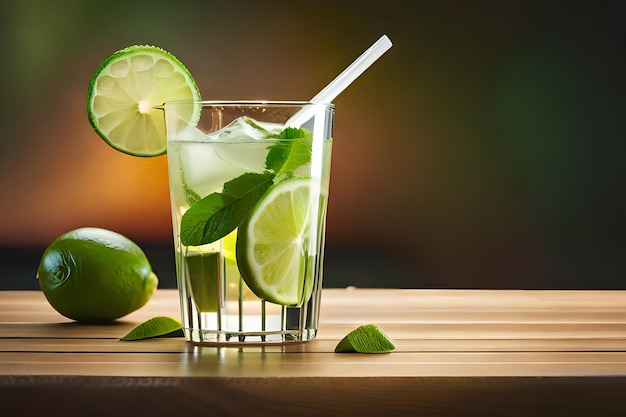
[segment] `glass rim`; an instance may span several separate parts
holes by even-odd
[[[187,99],[183,100],[173,100],[164,102],[162,106],[170,104],[198,104],[204,106],[228,106],[232,107],[239,106],[274,106],[278,107],[283,106],[285,107],[298,106],[302,107],[307,106],[321,106],[329,108],[333,108],[336,106],[332,103],[319,103],[307,101],[287,100],[192,100]]]

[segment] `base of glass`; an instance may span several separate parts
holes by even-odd
[[[218,346],[243,345],[250,345],[255,344],[260,345],[301,343],[312,340],[316,337],[316,329],[305,329],[302,331],[278,331],[256,332],[236,332],[214,331],[186,328],[183,330],[187,341],[196,344]]]

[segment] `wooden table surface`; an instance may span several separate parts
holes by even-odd
[[[159,315],[180,316],[176,291],[160,289],[145,307],[111,325],[79,325],[61,316],[50,307],[40,291],[0,291],[0,415],[116,415],[177,416],[188,411],[201,415],[386,415],[571,415],[626,415],[626,291],[532,291],[329,289],[323,291],[319,335],[315,341],[281,347],[219,348],[193,345],[178,337],[129,342],[118,340],[141,321]],[[335,354],[334,347],[345,334],[366,322],[376,324],[391,337],[398,349],[388,354]]]

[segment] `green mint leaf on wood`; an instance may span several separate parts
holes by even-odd
[[[279,141],[270,147],[266,159],[266,169],[271,170],[276,173],[277,176],[281,176],[294,170],[300,166],[307,164],[311,159],[312,134],[309,130],[302,128],[296,128],[286,127],[279,135]]]
[[[184,336],[181,323],[177,320],[170,317],[162,316],[157,316],[146,321],[133,328],[128,334],[120,339],[123,341],[132,341],[160,337],[180,337]]]
[[[225,236],[237,228],[242,221],[260,198],[272,184],[275,174],[268,172],[263,173],[246,173],[224,184],[223,192],[210,194],[194,204],[183,214],[181,221],[181,243],[186,246],[197,246],[213,242]]]
[[[395,346],[389,338],[376,326],[372,324],[368,324],[359,327],[349,333],[339,342],[335,349],[335,353],[345,353],[349,352],[364,353],[387,353],[394,350]]]

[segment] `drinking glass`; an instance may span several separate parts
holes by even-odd
[[[308,102],[275,102],[269,101],[207,102],[179,101],[165,103],[164,108],[167,137],[168,166],[177,279],[184,333],[188,341],[201,344],[278,344],[311,340],[317,333],[321,293],[334,109],[333,104],[316,104]],[[253,223],[254,214],[263,213],[274,190],[289,190],[294,185],[305,184],[306,200],[294,209],[295,215],[300,216],[301,232],[293,242],[300,249],[294,261],[276,263],[278,271],[266,271],[250,277],[251,264],[261,270],[263,253],[280,253],[280,247],[262,247],[263,243],[249,245],[264,240],[262,234],[288,235],[295,221],[289,217],[259,220],[261,236],[250,236],[249,228],[240,225]],[[203,211],[198,209],[212,199],[226,202],[219,213],[223,223],[233,222],[234,229],[224,228],[221,237],[194,241],[184,240],[191,231],[201,235],[213,226],[203,225]],[[236,182],[245,182],[249,178],[263,178],[266,189],[253,204],[244,201],[252,192],[232,197],[230,190]],[[277,288],[264,287],[259,290],[259,279],[263,283],[266,274],[281,279]],[[247,240],[251,253],[241,250]],[[196,226],[195,231],[189,227],[190,222]]]

